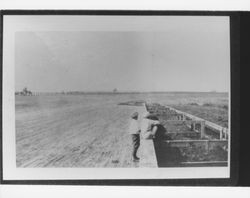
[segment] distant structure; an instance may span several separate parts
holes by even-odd
[[[28,87],[26,87],[20,92],[16,92],[15,95],[29,96],[33,95],[31,94],[33,93],[26,88]]]
[[[116,87],[114,90],[113,88],[113,93],[117,93],[118,91]]]

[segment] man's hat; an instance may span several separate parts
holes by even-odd
[[[139,114],[137,113],[139,112],[134,112],[131,116],[131,118],[137,118]]]

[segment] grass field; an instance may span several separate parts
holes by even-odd
[[[66,95],[38,96],[16,96],[16,159],[17,167],[133,167],[138,165],[131,163],[130,155],[130,137],[127,132],[130,116],[135,111],[141,113],[144,111],[143,107],[121,105],[117,105],[118,103],[135,100],[143,100],[174,106],[184,111],[189,112],[214,122],[226,125],[228,117],[227,115],[228,95],[223,93],[166,93],[162,94],[112,94]]]

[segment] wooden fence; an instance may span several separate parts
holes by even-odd
[[[196,129],[195,125],[198,124],[201,126],[200,133],[201,133],[201,137],[202,139],[205,135],[205,128],[207,128],[219,134],[219,139],[223,140],[224,139],[228,139],[229,134],[229,130],[227,128],[223,127],[211,122],[198,117],[181,111],[168,106],[164,106],[167,108],[181,115],[179,120],[181,121],[185,121],[187,125],[191,128]]]

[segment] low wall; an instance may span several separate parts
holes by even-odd
[[[146,167],[151,168],[158,167],[154,143],[153,140],[149,139],[144,139],[141,135],[141,139],[140,152],[140,161],[139,166],[142,167]],[[145,106],[145,112],[147,112],[147,108],[145,103],[144,108]]]

